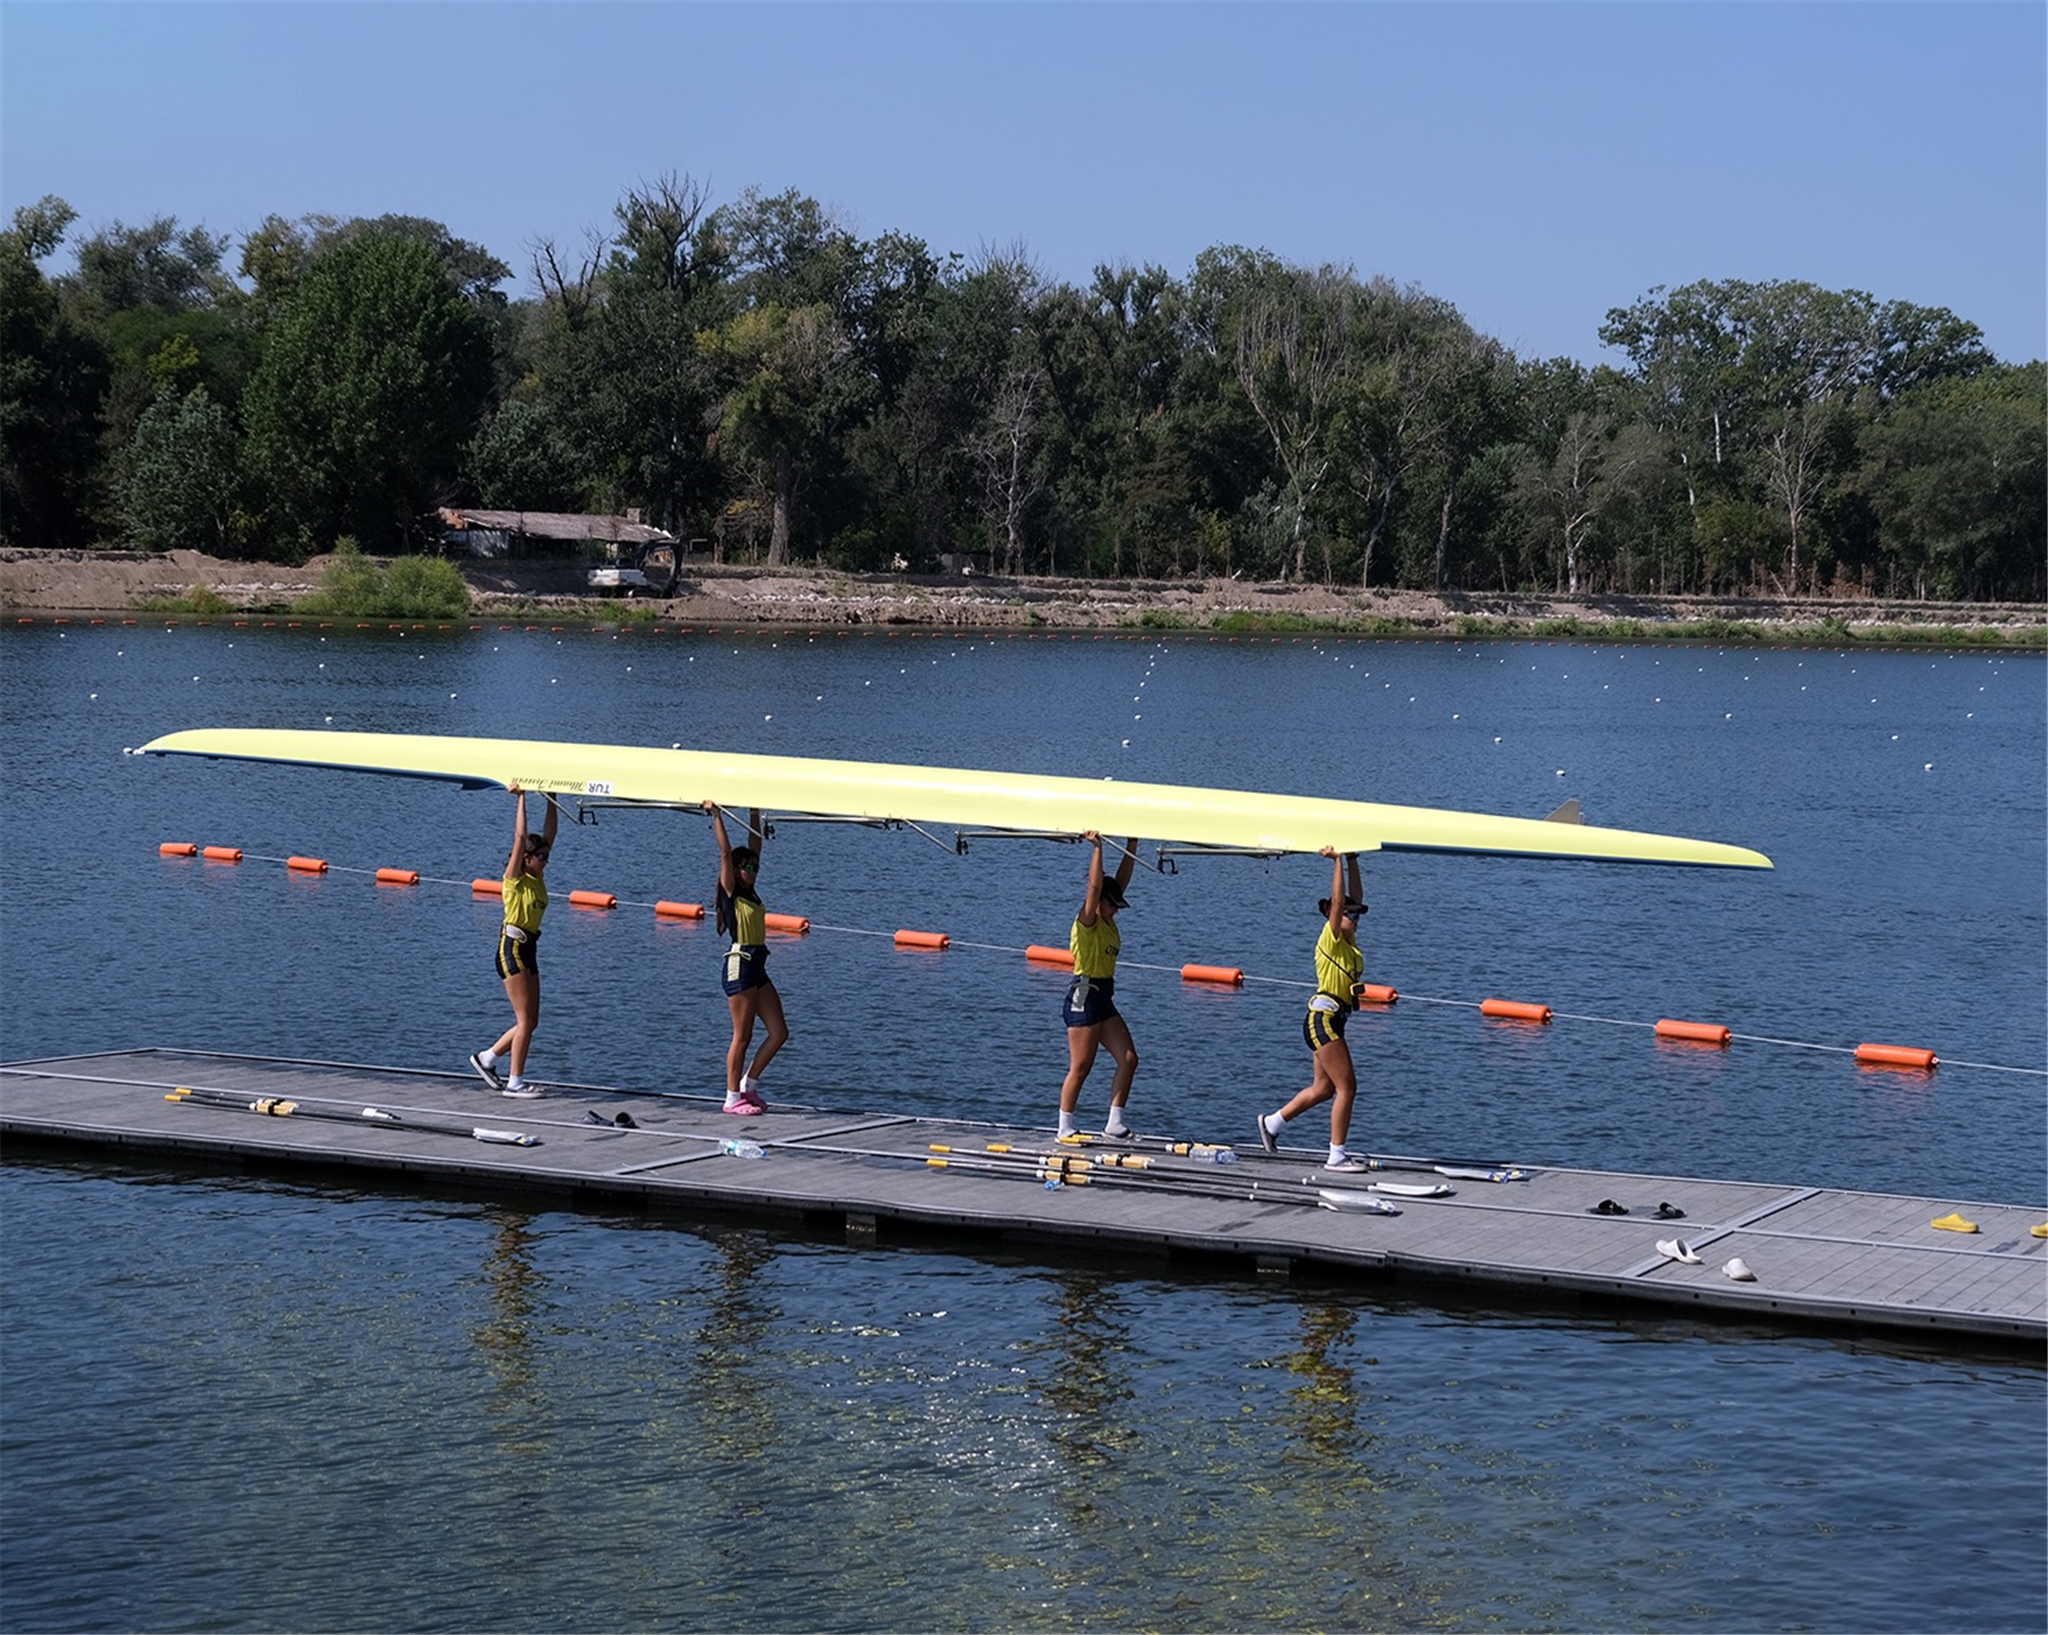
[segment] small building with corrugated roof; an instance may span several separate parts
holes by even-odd
[[[451,553],[486,557],[579,554],[590,560],[621,560],[649,545],[677,545],[676,537],[661,529],[641,522],[636,511],[623,516],[446,507],[439,510],[444,548]]]

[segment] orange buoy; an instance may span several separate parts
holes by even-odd
[[[590,890],[572,890],[569,899],[573,906],[597,909],[611,909],[616,907],[616,895]]]
[[[1859,1064],[1931,1069],[1938,1065],[1938,1057],[1933,1050],[1868,1043],[1857,1046],[1854,1055]]]
[[[894,945],[899,948],[915,948],[944,950],[950,947],[950,937],[943,933],[898,929],[894,936]]]
[[[1547,1024],[1552,1020],[1551,1009],[1545,1005],[1487,998],[1481,1005],[1482,1016]]]
[[[210,860],[225,862],[238,863],[242,860],[243,853],[239,848],[209,845],[203,848],[203,856]]]
[[[419,878],[417,871],[389,867],[381,867],[376,870],[375,877],[378,884],[389,885],[416,886]]]
[[[503,896],[503,884],[501,880],[477,878],[472,881],[472,895]]]
[[[1398,991],[1393,986],[1362,983],[1357,986],[1357,998],[1361,1003],[1392,1004],[1398,1000]]]
[[[1180,968],[1183,982],[1206,983],[1220,985],[1242,986],[1244,975],[1240,968],[1215,966],[1203,964],[1185,964]]]
[[[1074,956],[1069,949],[1040,945],[1029,945],[1025,951],[1026,960],[1031,962],[1071,968],[1074,962]]]
[[[807,917],[787,914],[769,913],[764,916],[766,928],[797,934],[808,934],[811,924]]]
[[[1655,1035],[1660,1038],[1724,1047],[1730,1043],[1731,1033],[1725,1026],[1660,1018],[1655,1025]]]
[[[654,905],[657,916],[693,919],[701,919],[705,912],[702,904],[671,900],[661,900]]]
[[[182,842],[167,842],[159,844],[160,855],[167,856],[192,857],[197,855],[199,849],[196,843]]]
[[[329,866],[326,860],[294,855],[287,859],[288,870],[305,873],[323,874],[328,871]]]

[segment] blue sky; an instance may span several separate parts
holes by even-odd
[[[1603,359],[1596,332],[1608,309],[1697,279],[1796,279],[1949,309],[1980,326],[1993,353],[2014,363],[2048,356],[2048,10],[2039,0],[1552,3],[1189,3],[918,3],[384,2],[0,0],[0,212],[57,193],[93,228],[170,216],[238,236],[268,216],[417,214],[504,258],[524,294],[535,239],[577,249],[628,189],[673,170],[704,183],[714,204],[752,187],[814,196],[861,236],[906,231],[940,252],[1024,249],[1052,279],[1085,284],[1097,262],[1155,263],[1184,276],[1205,247],[1233,243],[1420,286],[1523,355]]]

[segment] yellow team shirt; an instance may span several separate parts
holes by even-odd
[[[732,928],[732,939],[735,946],[765,946],[765,907],[757,896],[749,894],[726,897]]]
[[[1084,925],[1078,917],[1073,923],[1070,935],[1070,948],[1074,957],[1075,975],[1098,979],[1113,979],[1121,944],[1119,931],[1113,919],[1106,915],[1100,915],[1093,926]]]
[[[522,873],[504,876],[502,893],[505,923],[531,934],[538,934],[549,899],[544,877],[538,875]]]
[[[1326,919],[1315,949],[1315,959],[1318,991],[1341,1000],[1348,1009],[1354,1003],[1354,988],[1363,976],[1363,954],[1356,944],[1340,937],[1333,926]]]

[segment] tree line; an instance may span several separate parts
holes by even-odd
[[[299,560],[347,540],[381,554],[429,547],[438,506],[639,514],[727,560],[926,570],[964,556],[1000,574],[1248,577],[1418,589],[1671,594],[1839,593],[1974,600],[2048,600],[2048,387],[2042,362],[2001,363],[1955,313],[1792,281],[1661,286],[1610,312],[1597,337],[1625,366],[1520,358],[1426,290],[1228,245],[1205,250],[1184,278],[1157,267],[1098,266],[1086,288],[1046,280],[1023,249],[942,255],[901,233],[861,240],[807,196],[750,191],[715,207],[700,184],[673,174],[626,192],[606,233],[529,245],[536,296],[509,299],[507,264],[420,217],[266,219],[227,268],[231,239],[164,218],[83,236],[72,273],[45,276],[77,213],[55,196],[19,210],[0,241],[0,538],[13,546],[104,546]]]

